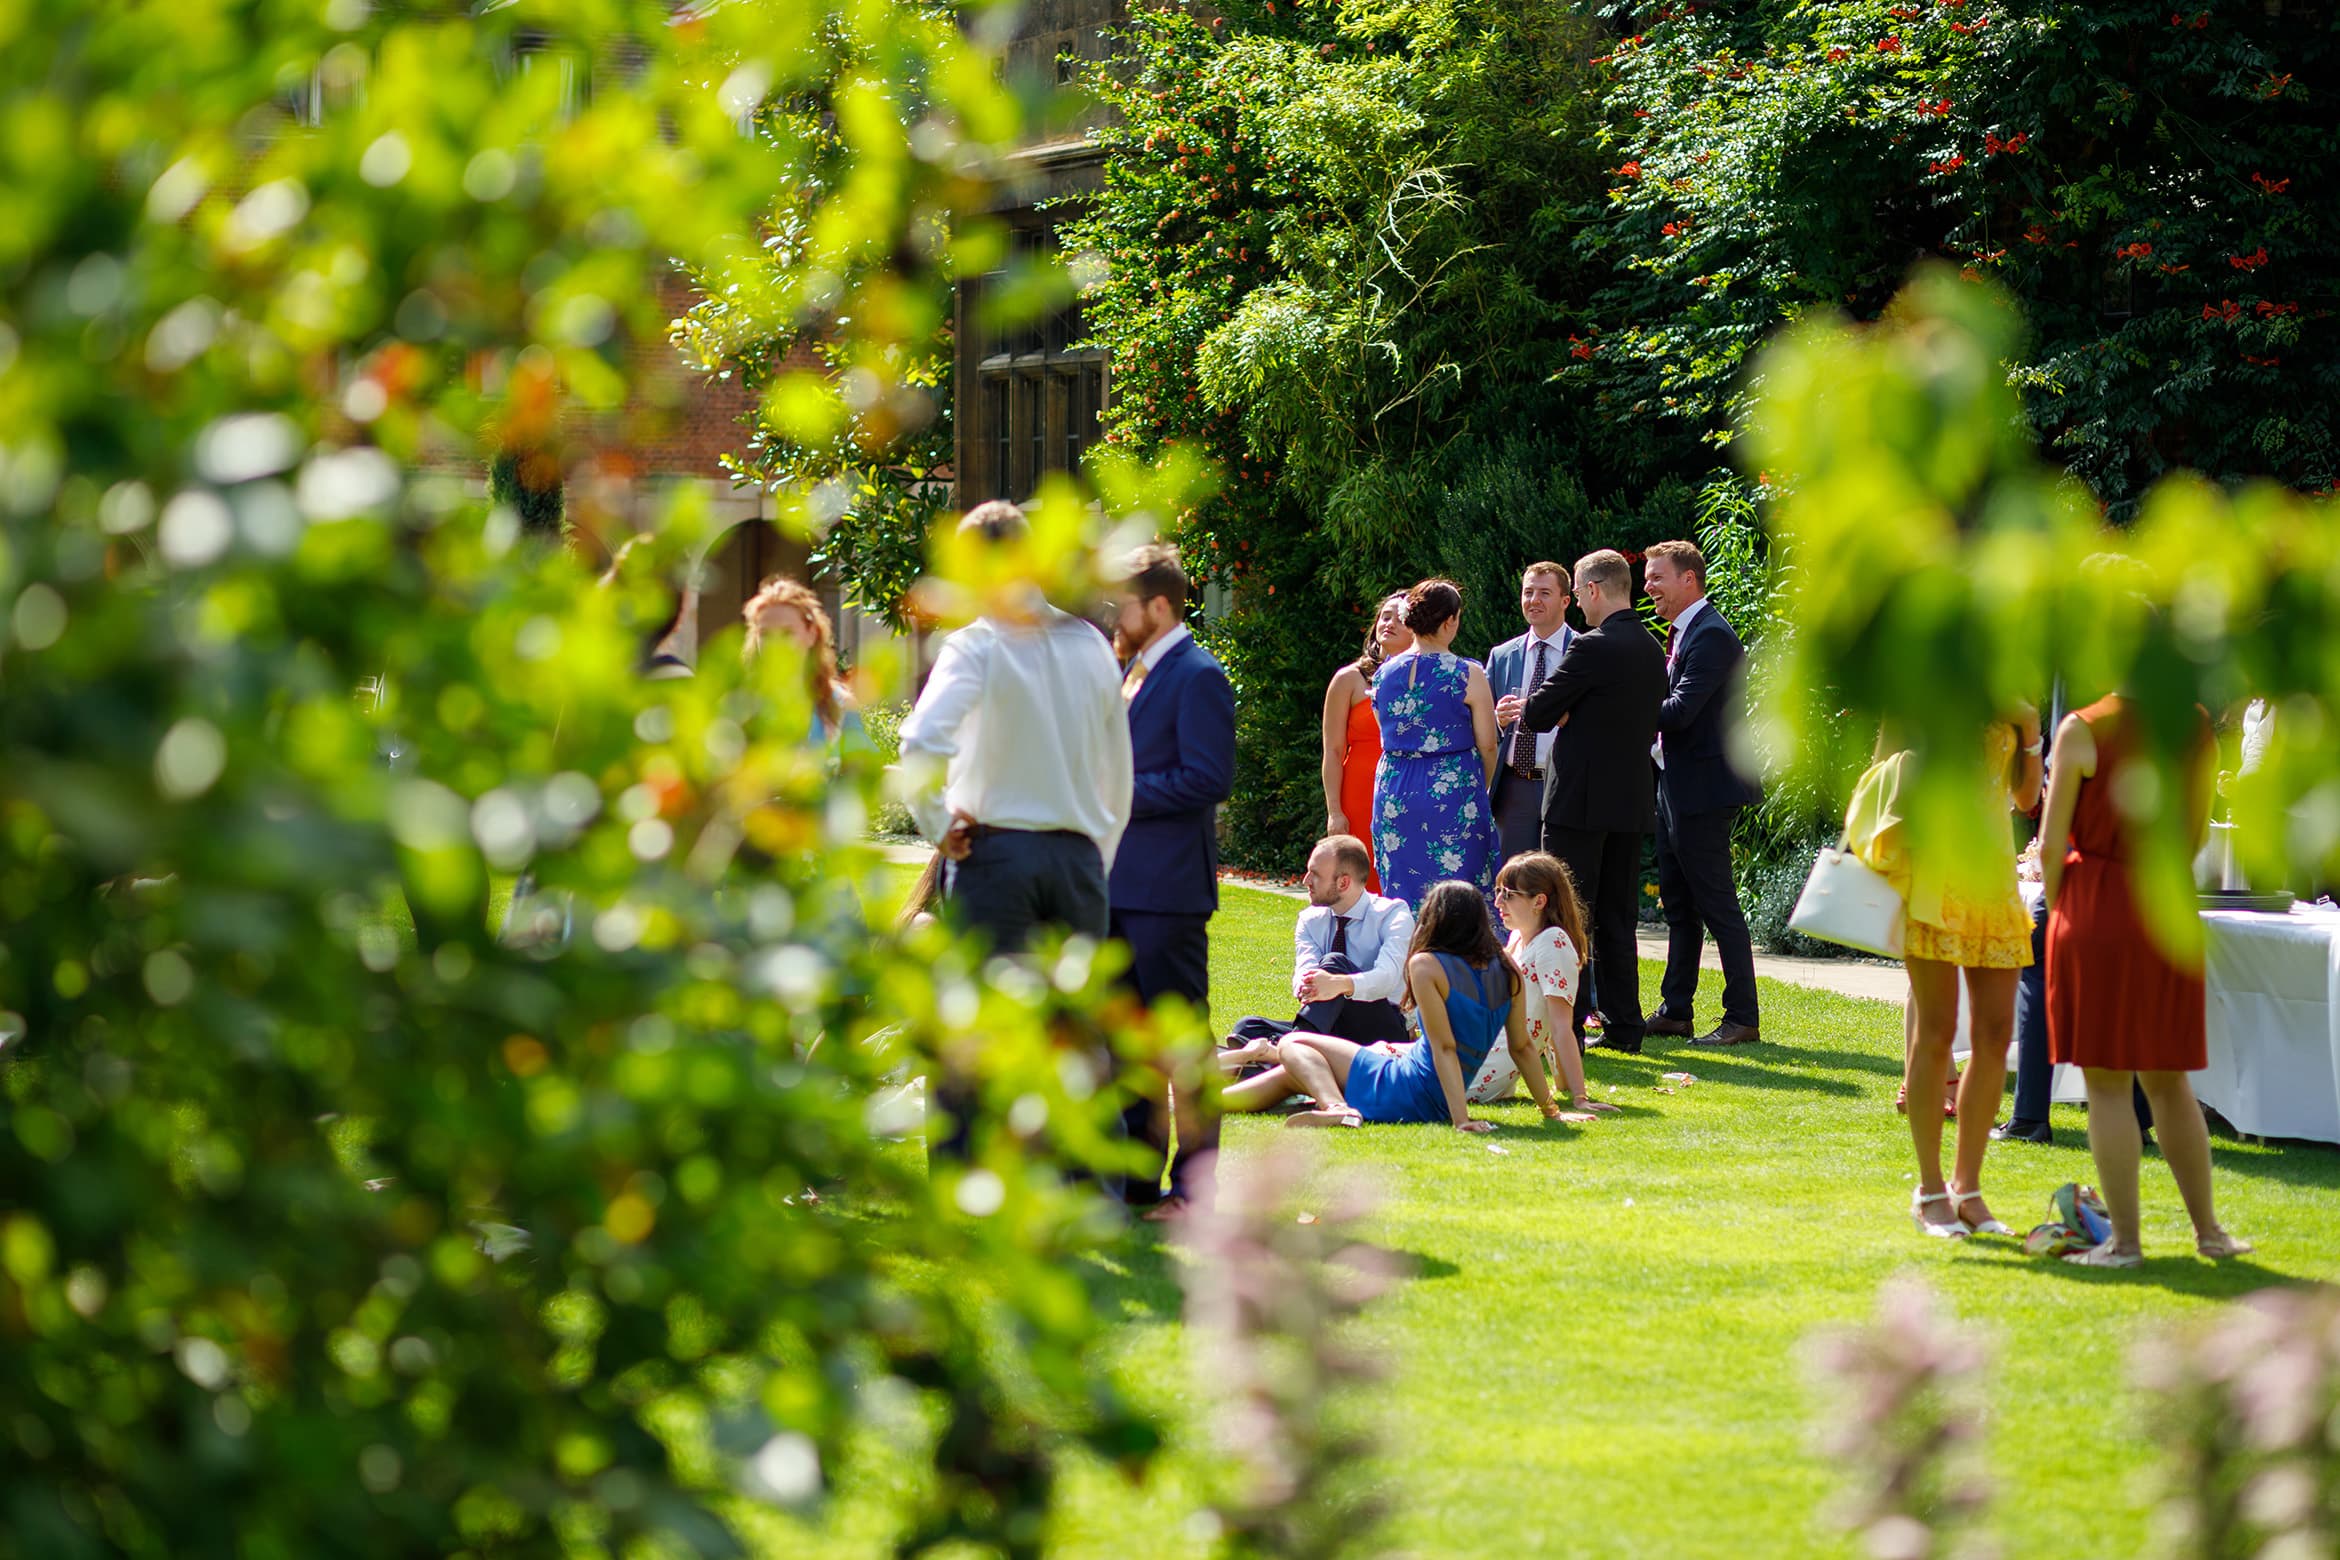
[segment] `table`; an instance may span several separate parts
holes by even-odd
[[[2192,1076],[2196,1094],[2242,1133],[2340,1143],[2340,962],[2340,909],[2296,905],[2288,915],[2205,911],[2208,1001],[2207,1014],[2208,1068]]]

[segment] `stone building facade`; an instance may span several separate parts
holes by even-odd
[[[962,506],[990,498],[1028,499],[1046,472],[1075,470],[1096,440],[1110,388],[1104,353],[1077,345],[1087,332],[1076,300],[1040,319],[1001,329],[987,319],[988,278],[963,284],[957,299],[954,382],[957,500]],[[1016,255],[1055,249],[1062,210],[1048,204],[1096,190],[1101,179],[1101,157],[1090,136],[1095,116],[1043,135],[1018,150],[998,211],[1010,226]],[[1077,60],[1102,59],[1108,50],[1107,32],[1127,21],[1128,0],[1029,0],[1005,49],[1004,68],[1011,79],[1061,84],[1071,81]]]

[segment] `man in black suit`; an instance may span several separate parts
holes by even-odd
[[[1706,597],[1706,561],[1694,543],[1671,541],[1652,546],[1646,554],[1645,589],[1661,618],[1673,626],[1667,657],[1668,691],[1659,711],[1657,858],[1660,894],[1669,928],[1669,949],[1659,1008],[1645,1021],[1648,1033],[1690,1037],[1704,936],[1713,934],[1724,976],[1722,1022],[1694,1043],[1727,1046],[1761,1039],[1751,940],[1735,884],[1731,858],[1732,834],[1740,807],[1758,804],[1761,790],[1738,771],[1729,755],[1729,735],[1739,713],[1744,650],[1737,634]]]
[[[1623,555],[1604,548],[1577,562],[1573,590],[1589,627],[1575,637],[1546,682],[1527,700],[1520,717],[1523,731],[1559,730],[1545,774],[1543,846],[1567,865],[1591,917],[1594,964],[1606,1023],[1602,1047],[1638,1054],[1643,1042],[1636,935],[1642,843],[1657,822],[1649,756],[1666,687],[1665,653],[1631,607],[1632,573]],[[1587,1003],[1576,1011],[1576,1033],[1582,1040]]]

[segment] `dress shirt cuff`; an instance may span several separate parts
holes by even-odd
[[[1378,961],[1372,968],[1357,973],[1353,978],[1352,999],[1359,1001],[1393,1001],[1399,996],[1402,985],[1402,968],[1393,970]]]

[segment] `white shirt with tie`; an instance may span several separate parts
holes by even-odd
[[[1351,997],[1359,1001],[1396,1001],[1404,990],[1404,963],[1416,927],[1413,913],[1406,901],[1363,892],[1344,915],[1337,916],[1332,907],[1313,905],[1301,912],[1296,922],[1293,981],[1295,1001],[1300,1001],[1299,982],[1308,972],[1321,968],[1331,952],[1339,921],[1347,921],[1346,955],[1356,969]]]
[[[905,801],[923,834],[940,842],[957,812],[987,826],[1011,830],[1078,832],[1094,840],[1109,872],[1132,806],[1132,747],[1120,673],[1107,642],[1092,623],[1043,605],[1029,623],[983,617],[949,637],[911,714],[899,730]]]
[[[1708,605],[1708,599],[1702,595],[1685,607],[1672,623],[1667,649],[1667,666],[1670,691],[1675,660],[1684,641],[1688,628]],[[1660,769],[1665,768],[1662,734],[1652,742],[1651,752],[1652,758]]]
[[[1524,700],[1534,689],[1534,664],[1537,646],[1547,646],[1544,673],[1547,680],[1556,669],[1574,631],[1565,623],[1548,636],[1528,637],[1522,648],[1521,682],[1516,694]],[[1535,734],[1535,767],[1540,772],[1548,769],[1551,752],[1558,733],[1556,728]],[[1512,747],[1518,735],[1516,722],[1505,734],[1500,760],[1507,767],[1512,760]]]

